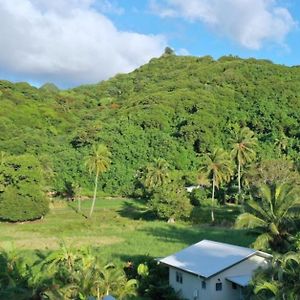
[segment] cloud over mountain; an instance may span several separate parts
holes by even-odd
[[[15,74],[36,80],[52,81],[66,85],[75,85],[81,83],[97,82],[108,77],[120,72],[127,72],[146,62],[151,58],[161,54],[166,44],[164,37],[157,35],[149,35],[122,31],[118,30],[108,17],[102,14],[98,7],[116,12],[123,13],[120,8],[113,7],[104,0],[97,1],[93,0],[0,0],[0,69],[7,74]]]

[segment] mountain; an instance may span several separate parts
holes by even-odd
[[[113,163],[109,172],[103,175],[101,182],[102,187],[106,192],[114,194],[131,194],[133,189],[134,176],[139,168],[159,157],[166,159],[174,170],[183,175],[197,169],[200,155],[218,146],[229,149],[233,125],[247,126],[254,131],[259,140],[258,159],[286,157],[299,162],[300,138],[300,67],[290,67],[274,64],[268,60],[245,59],[230,56],[222,57],[216,61],[209,56],[202,57],[178,56],[170,54],[152,60],[147,64],[129,74],[120,74],[108,80],[95,85],[85,85],[66,91],[54,90],[54,87],[37,89],[25,83],[12,83],[0,80],[0,150],[16,155],[27,152],[37,155],[45,169],[49,185],[54,189],[60,191],[65,189],[66,184],[76,182],[87,188],[92,184],[92,180],[84,168],[83,161],[93,143],[105,143],[113,154]]]

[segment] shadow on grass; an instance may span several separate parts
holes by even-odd
[[[232,229],[221,227],[204,225],[195,227],[181,227],[167,224],[167,226],[164,226],[152,228],[148,227],[139,229],[149,235],[154,236],[158,241],[166,243],[181,243],[189,245],[196,243],[204,239],[227,243],[236,245],[249,247],[249,246],[255,239],[255,235],[249,231],[245,230],[240,230]]]
[[[69,208],[70,208],[77,214],[85,218],[86,219],[88,219],[88,215],[87,217],[82,211],[78,211],[78,208],[72,203],[68,202],[68,204],[67,204]]]
[[[221,207],[216,207],[214,210],[215,220],[214,224],[228,227],[232,227],[235,223],[236,219],[241,212],[240,207],[236,206],[219,206]],[[191,221],[195,224],[210,224],[211,222],[211,208],[209,207],[194,207],[191,214]]]
[[[117,211],[120,215],[120,216],[131,219],[136,220],[151,221],[155,220],[155,216],[154,213],[149,210],[144,204],[145,203],[135,203],[127,201],[126,201],[122,204],[122,208]]]

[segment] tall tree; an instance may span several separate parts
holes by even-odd
[[[219,188],[220,184],[224,182],[228,182],[232,174],[232,164],[229,156],[227,152],[220,148],[216,148],[214,151],[204,156],[204,164],[200,167],[199,172],[201,173],[205,172],[212,182],[212,196],[211,201],[212,199],[211,212],[211,219],[214,223],[214,215],[215,187]]]
[[[232,147],[231,156],[235,161],[237,165],[238,189],[238,193],[241,194],[241,170],[244,165],[254,160],[256,155],[255,150],[257,143],[257,139],[254,135],[254,132],[247,127],[241,128],[234,128],[234,137],[232,140]]]
[[[100,175],[108,170],[110,166],[111,162],[111,153],[105,145],[101,144],[97,145],[94,145],[92,149],[93,149],[92,154],[88,156],[85,162],[85,164],[91,174],[94,173],[95,175],[94,187],[94,191],[92,205],[91,207],[89,216],[91,217],[94,209],[96,198],[98,182],[99,175]]]
[[[283,251],[288,245],[288,239],[296,219],[299,218],[297,214],[300,209],[300,197],[297,196],[296,189],[292,186],[287,184],[262,185],[259,192],[259,195],[256,199],[252,198],[246,202],[246,212],[239,216],[236,221],[236,228],[246,228],[255,229],[259,234],[253,246],[258,249],[265,249],[269,247],[278,251]]]

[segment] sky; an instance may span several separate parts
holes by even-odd
[[[216,59],[224,55],[236,55],[244,58],[252,57],[272,60],[275,63],[289,65],[300,65],[300,0],[0,0],[0,78],[16,82],[25,81],[37,87],[49,81],[62,88],[68,88],[83,84],[96,83],[109,78],[119,73],[127,73],[144,64],[154,57],[159,57],[167,46],[171,47],[177,55],[212,56]]]

